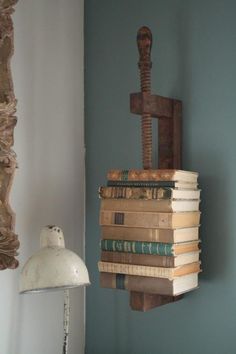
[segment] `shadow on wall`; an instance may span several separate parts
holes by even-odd
[[[200,177],[200,187],[202,188],[201,197],[202,200],[200,209],[202,213],[201,218],[200,237],[202,241],[202,252],[201,256],[203,272],[200,279],[207,280],[211,280],[217,278],[223,278],[228,273],[231,238],[232,231],[229,226],[233,224],[230,221],[231,215],[226,211],[230,211],[230,191],[224,176],[217,173],[217,171],[224,171],[224,175],[227,175],[225,166],[215,157],[215,159],[207,154],[202,155],[202,162],[204,165],[210,162],[212,174]]]

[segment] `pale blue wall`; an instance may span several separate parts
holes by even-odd
[[[91,277],[92,285],[87,292],[87,321],[86,354],[236,354],[236,182],[236,138],[236,2],[228,0],[223,1],[201,0],[176,1],[172,0],[87,0],[85,5],[86,101],[87,195],[87,232],[86,236],[87,262]],[[129,114],[129,93],[139,91],[139,81],[137,67],[136,30],[143,25],[149,26],[153,32],[154,40],[152,55],[153,65],[153,92],[182,99],[184,105],[183,128],[183,168],[199,172],[202,191],[202,225],[201,230],[203,272],[200,277],[200,289],[185,296],[184,301],[161,307],[146,313],[132,312],[129,307],[129,295],[125,292],[99,288],[97,265],[99,258],[99,228],[98,223],[99,201],[97,195],[98,186],[105,183],[106,171],[111,168],[123,168],[140,167],[140,119]]]

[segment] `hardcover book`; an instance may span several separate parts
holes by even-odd
[[[161,278],[149,277],[130,275],[100,272],[100,286],[104,288],[120,289],[124,290],[145,292],[146,293],[164,295],[169,295],[176,296],[186,292],[194,289],[198,287],[198,273],[194,273],[178,277],[172,280]]]
[[[144,212],[138,212],[124,211],[126,212],[119,211],[119,212],[108,210],[100,210],[100,225],[121,225],[129,227],[165,228],[170,229],[198,226],[200,221],[200,212],[180,212],[176,213]]]
[[[140,181],[138,180],[145,181],[179,181],[197,183],[198,173],[194,172],[179,170],[169,169],[159,169],[139,170],[135,169],[127,170],[122,170],[112,169],[107,174],[107,180],[111,180],[115,181],[119,180],[124,181]]]
[[[167,243],[174,243],[191,241],[199,239],[199,228],[197,227],[182,228],[174,229],[148,228],[136,227],[128,227],[116,225],[112,226],[101,226],[101,234],[102,238],[107,239],[112,239],[136,241],[158,242]]]
[[[173,200],[169,199],[161,200],[150,200],[120,199],[101,199],[101,210],[107,210],[120,212],[127,211],[131,211],[136,212],[134,211],[151,212],[176,212],[195,211],[199,211],[199,200]]]
[[[148,188],[165,187],[179,189],[184,189],[197,190],[198,184],[196,183],[172,181],[144,181],[140,180],[136,181],[116,180],[108,180],[107,182],[107,186],[110,187],[126,187],[139,188],[141,187]]]
[[[130,187],[109,187],[101,186],[99,189],[99,196],[104,199],[108,198],[125,199],[140,199],[149,200],[156,199],[154,200],[165,199],[179,199],[196,200],[200,198],[200,190],[194,190],[182,189],[184,190],[179,189],[164,187],[156,187],[152,188],[146,187],[138,187],[134,188]]]
[[[140,254],[120,252],[106,251],[101,251],[101,261],[107,262],[120,263],[151,266],[160,267],[164,267],[168,268],[173,267],[177,267],[181,265],[197,262],[199,261],[199,255],[200,251],[186,253],[180,254],[176,256],[165,256]]]
[[[174,256],[179,254],[191,252],[195,252],[199,250],[199,241],[193,241],[181,243],[173,244],[169,243],[149,242],[131,241],[115,240],[104,239],[100,241],[100,246],[102,251],[109,251],[130,253],[143,254],[157,255],[164,256]]]
[[[177,277],[192,273],[200,272],[200,262],[197,262],[179,266],[178,267],[170,268],[158,267],[138,265],[118,263],[115,263],[99,261],[98,264],[99,271],[102,272],[124,274],[142,276],[160,278],[166,278],[172,280]]]

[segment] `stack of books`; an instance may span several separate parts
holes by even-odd
[[[198,275],[200,271],[199,250],[199,233],[200,213],[199,209],[200,197],[197,180],[198,173],[179,170],[110,170],[107,175],[107,186],[100,187],[99,192],[101,200],[100,216],[101,234],[101,259],[98,263],[100,274],[100,287],[124,289],[131,291],[138,291],[153,294],[177,296],[198,287]]]

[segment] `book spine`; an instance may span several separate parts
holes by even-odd
[[[100,209],[103,211],[107,210],[116,212],[119,211],[126,212],[124,211],[129,211],[136,212],[134,211],[142,212],[146,211],[147,212],[172,212],[173,210],[172,204],[171,200],[137,200],[115,199],[102,199],[101,201],[101,205]]]
[[[138,276],[134,276],[122,274],[116,274],[112,273],[100,272],[100,286],[103,288],[108,288],[124,290],[141,291],[143,292],[164,295],[173,295],[173,281],[163,278],[157,278]]]
[[[130,211],[122,212],[118,212],[106,210],[107,211],[100,210],[100,225],[121,225],[129,227],[159,228],[169,229],[189,227],[199,226],[200,216],[200,212],[182,212],[174,213],[162,212],[128,212]]]
[[[101,234],[102,238],[107,239],[118,239],[130,241],[140,241],[153,242],[174,243],[175,241],[175,230],[169,229],[159,229],[143,228],[133,227],[115,226],[111,226],[101,226]]]
[[[121,252],[103,251],[101,253],[101,261],[107,262],[120,263],[134,264],[139,265],[145,265],[149,266],[164,267],[169,268],[174,267],[177,265],[175,263],[176,257],[172,256],[162,256],[154,255],[138,254]]]
[[[172,228],[172,214],[166,213],[154,213],[132,212],[124,212],[106,211],[100,210],[100,225],[120,225],[136,227],[142,227],[157,228],[161,227],[168,228]]]
[[[143,266],[128,264],[116,263],[112,263],[99,261],[98,263],[98,267],[100,272],[116,273],[123,274],[134,275],[159,278],[166,278],[171,280],[174,279],[174,272],[173,268],[163,268],[159,267]]]
[[[132,169],[130,170],[110,170],[107,174],[107,179],[114,180],[125,180],[123,181],[132,180],[145,180],[149,181],[149,180],[153,181],[172,180],[178,180],[183,181],[196,182],[198,177],[198,173],[194,172],[179,170],[168,169],[162,170],[164,169],[160,169],[140,170]]]
[[[157,170],[136,170],[132,169],[134,170],[110,170],[107,174],[107,179],[110,180],[115,180],[128,181],[143,180],[148,181],[148,180],[152,181],[167,180],[173,180],[175,174],[174,170],[165,171]]]
[[[165,243],[149,242],[131,241],[119,240],[115,240],[103,239],[100,243],[101,250],[104,251],[123,252],[127,253],[146,254],[154,255],[169,256],[173,255],[173,245],[171,244]]]
[[[155,199],[153,200],[166,199],[171,199],[172,197],[172,193],[173,189],[171,188],[161,188],[163,187],[155,188],[150,188],[146,187],[142,188],[138,187],[137,188],[125,187],[105,187],[103,186],[99,188],[99,194],[100,198],[107,199],[107,198],[122,199],[139,199],[150,200]]]
[[[107,182],[107,186],[110,187],[131,187],[133,188],[138,187],[138,188],[142,187],[146,188],[165,187],[174,188],[175,186],[175,182],[173,181],[141,181],[143,180],[138,181],[114,180],[108,180]]]
[[[115,273],[133,275],[150,277],[161,278],[166,278],[171,280],[177,277],[185,275],[190,273],[199,272],[200,270],[200,262],[185,265],[178,267],[173,268],[157,267],[128,264],[107,262],[99,261],[98,264],[99,271],[102,272]]]

